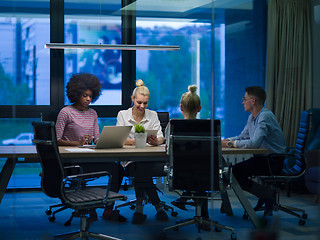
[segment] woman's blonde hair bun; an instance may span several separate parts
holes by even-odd
[[[193,93],[197,90],[197,86],[195,85],[192,85],[188,86],[188,88],[189,92]]]
[[[138,94],[140,94],[146,96],[150,96],[150,94],[149,89],[145,86],[144,82],[140,79],[139,78],[136,82],[136,88],[134,89],[131,97],[134,99],[135,99]]]
[[[140,87],[145,85],[143,81],[140,79],[139,78],[136,82],[136,87]]]

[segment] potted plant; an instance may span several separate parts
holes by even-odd
[[[143,124],[137,124],[133,127],[135,127],[135,132],[134,136],[135,140],[135,144],[136,148],[145,148],[146,146],[147,133],[145,132],[145,128]]]

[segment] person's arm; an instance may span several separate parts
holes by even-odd
[[[249,133],[247,125],[248,127],[248,121],[247,124],[240,134],[240,135],[232,137],[229,137],[225,139],[221,140],[221,147],[225,148],[229,147],[239,147],[236,145],[237,141],[237,140],[244,139],[249,139]]]
[[[126,142],[125,140],[125,145],[135,145],[135,140],[133,139],[127,138]]]
[[[250,139],[249,130],[249,124],[251,121],[251,116],[249,116],[248,120],[246,125],[240,134],[240,135],[232,137],[227,138],[221,141],[221,146],[225,148],[228,147],[240,147],[237,144],[239,139],[240,140]],[[229,143],[230,142],[232,143]]]
[[[116,126],[124,126],[125,122],[124,121],[124,117],[122,111],[119,111],[117,115],[117,121]]]
[[[231,141],[239,140],[243,140],[248,139],[250,138],[249,131],[249,120],[248,120],[246,125],[240,134],[240,135],[232,137],[226,138]]]
[[[56,123],[56,130],[57,142],[59,146],[81,146],[88,143],[88,142],[92,136],[86,135],[85,135],[78,141],[70,141],[62,138],[63,136],[68,118],[67,110],[63,109],[59,112]]]
[[[166,145],[165,148],[166,146],[166,151],[169,156],[170,152],[169,150],[170,140],[170,129],[171,127],[170,122],[169,122],[166,127],[165,132],[165,138],[166,142],[165,140]]]
[[[232,147],[235,147],[233,145],[234,141],[231,141],[231,139],[230,138],[226,138],[228,139],[221,140],[221,147],[225,148],[230,147],[228,144],[230,142],[230,140],[232,144]]]
[[[164,138],[163,137],[159,137],[159,138],[155,136],[149,136],[147,139],[147,143],[151,144],[149,145],[153,145],[155,146],[160,145],[164,142]]]
[[[99,130],[98,117],[97,113],[95,111],[94,124],[94,133],[93,138],[94,144],[96,144],[99,138],[100,134]]]
[[[246,148],[250,149],[255,148],[259,148],[261,145],[264,139],[267,135],[268,133],[268,129],[266,119],[262,118],[258,120],[258,122],[253,135],[248,139],[242,140],[237,140],[235,141],[236,147],[242,148]]]
[[[161,124],[158,117],[157,113],[153,111],[150,112],[151,116],[150,118],[151,124],[151,129],[157,130],[157,136],[149,136],[147,139],[147,143],[151,145],[158,146],[156,145],[161,145],[164,141],[164,139],[162,131]]]
[[[85,135],[85,137],[84,135],[80,141],[70,141],[62,139],[60,139],[57,141],[59,146],[82,146],[87,143],[88,143],[90,137],[89,135]]]
[[[119,126],[125,126],[124,113],[123,111],[119,111],[117,117],[117,121],[116,125]],[[136,140],[129,138],[128,137],[124,144],[127,145],[135,145],[135,141]]]
[[[56,134],[58,145],[63,146],[77,146],[81,144],[80,141],[70,141],[63,139],[62,139],[66,124],[68,118],[65,109],[62,109],[59,113],[57,118],[56,125]]]

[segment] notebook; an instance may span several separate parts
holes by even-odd
[[[101,133],[98,141],[96,145],[84,145],[79,147],[90,148],[100,149],[113,148],[122,148],[125,142],[128,137],[131,130],[132,126],[104,126],[104,127]]]

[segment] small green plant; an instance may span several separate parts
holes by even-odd
[[[135,132],[138,133],[144,133],[145,132],[145,128],[143,124],[136,124],[135,127]]]

